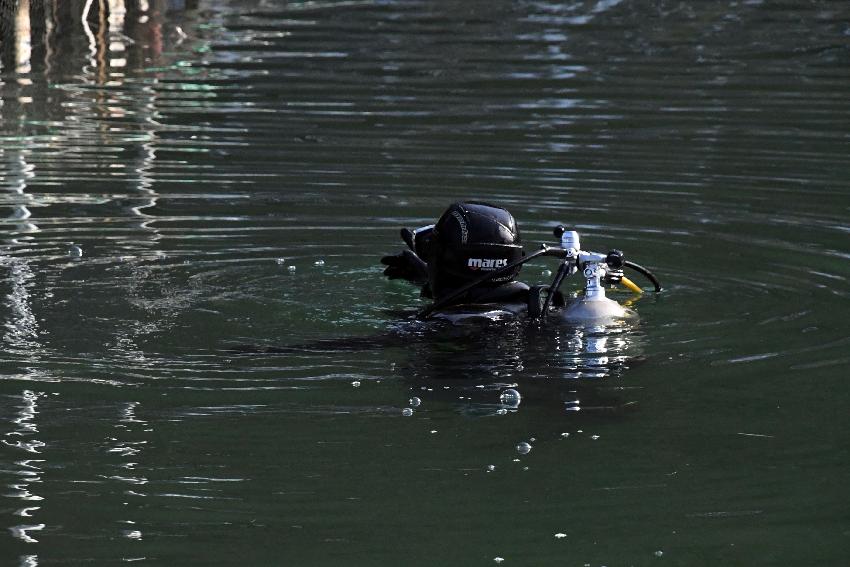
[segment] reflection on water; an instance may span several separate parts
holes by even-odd
[[[111,0],[22,0],[0,3],[0,160],[1,206],[7,210],[2,225],[2,268],[6,285],[3,361],[18,361],[4,372],[25,380],[62,380],[42,365],[51,356],[41,301],[53,312],[61,308],[62,270],[75,270],[74,262],[60,261],[58,272],[45,272],[45,259],[88,255],[86,225],[121,226],[118,238],[105,236],[114,242],[114,253],[150,258],[163,255],[156,243],[162,237],[149,211],[158,204],[153,175],[162,125],[158,120],[158,74],[146,74],[145,69],[173,65],[175,58],[165,50],[179,47],[188,38],[180,14],[195,9],[197,3]],[[5,473],[14,477],[3,497],[19,502],[8,530],[14,539],[25,544],[37,544],[49,524],[40,520],[46,500],[37,489],[43,484],[45,442],[40,440],[37,419],[40,394],[26,389],[3,442],[10,450]],[[148,481],[134,471],[152,429],[135,416],[137,402],[127,402],[105,453],[121,455],[116,472],[102,477],[125,486],[125,498],[144,496],[137,489]],[[126,539],[141,539],[142,533],[129,516],[118,519]],[[132,324],[117,339],[127,351],[133,351]],[[85,210],[112,202],[116,210],[94,217]],[[17,558],[21,566],[39,565],[39,555],[25,553]],[[197,49],[199,44],[188,41],[187,49]]]
[[[102,0],[94,1],[25,0],[1,3],[2,56],[0,60],[0,98],[2,109],[0,180],[7,194],[1,203],[9,212],[3,227],[5,247],[2,261],[10,273],[9,311],[5,339],[12,350],[31,362],[41,352],[39,322],[33,307],[32,287],[42,287],[45,274],[42,261],[49,256],[75,258],[88,254],[92,238],[98,247],[107,243],[113,254],[120,255],[131,272],[146,271],[138,262],[161,258],[164,254],[157,242],[163,237],[151,210],[157,207],[158,196],[153,175],[162,131],[168,129],[159,122],[159,84],[164,73],[147,70],[175,66],[182,51],[202,49],[204,45],[186,34],[199,22],[183,18],[197,8],[196,2]],[[55,287],[65,277],[58,271],[49,275],[44,300],[56,297]],[[132,348],[132,326],[117,340]],[[32,365],[25,373],[34,374]]]
[[[405,348],[410,354],[401,371],[412,380],[411,389],[425,401],[433,399],[450,402],[474,413],[494,413],[506,409],[517,412],[523,405],[512,400],[506,405],[500,398],[506,389],[518,390],[522,403],[559,408],[568,411],[603,408],[612,410],[627,402],[610,399],[609,395],[620,383],[619,379],[632,363],[639,361],[641,352],[640,335],[628,324],[594,327],[578,327],[520,320],[509,322],[484,322],[427,330],[414,337],[403,337]]]
[[[157,88],[162,73],[145,71],[175,64],[178,52],[166,53],[165,49],[202,49],[196,42],[182,46],[187,36],[178,22],[172,21],[179,3],[183,10],[193,10],[197,4],[154,1],[97,0],[60,2],[53,0],[25,0],[3,4],[3,63],[0,87],[3,115],[3,156],[9,165],[2,173],[8,188],[19,196],[7,203],[15,207],[10,218],[31,219],[33,209],[65,204],[103,203],[109,196],[75,190],[68,194],[49,189],[75,181],[101,178],[100,171],[117,187],[126,186],[135,193],[125,195],[126,211],[137,217],[142,247],[160,237],[144,210],[155,206],[157,196],[150,173],[156,158],[159,132],[166,128],[158,122]],[[41,190],[33,195],[26,181],[36,179]]]
[[[19,477],[14,483],[7,485],[11,492],[5,494],[6,497],[20,500],[20,507],[14,513],[22,523],[9,527],[12,536],[26,543],[37,543],[36,534],[45,528],[45,524],[37,522],[38,512],[42,507],[44,498],[36,493],[35,485],[41,483],[45,460],[42,453],[45,443],[33,437],[39,433],[36,418],[38,414],[38,394],[26,389],[21,396],[21,404],[18,408],[18,413],[11,422],[16,428],[4,434],[3,444],[17,452],[20,459],[13,462],[18,469],[12,473]]]
[[[146,496],[144,489],[150,480],[138,471],[143,454],[153,430],[146,421],[137,417],[138,402],[128,402],[120,408],[120,414],[118,422],[114,426],[115,435],[107,438],[108,445],[105,451],[111,455],[115,455],[120,458],[120,462],[113,465],[117,470],[114,474],[107,476],[107,480],[117,483],[124,499],[137,500]],[[126,515],[115,521],[122,527],[120,535],[131,540],[142,540],[143,532],[131,516],[133,508],[125,506]]]
[[[467,564],[502,556],[509,564],[644,565],[661,557],[676,564],[840,564],[848,527],[842,487],[847,468],[846,321],[840,306],[850,295],[848,227],[847,8],[831,2],[615,2],[293,2],[257,0],[0,0],[0,278],[3,331],[0,356],[0,458],[2,561],[28,565],[61,561],[337,565],[341,559],[369,564]],[[617,248],[662,276],[668,292],[634,301],[642,323],[623,328],[587,329],[517,323],[421,327],[406,317],[424,304],[410,287],[381,278],[378,258],[397,249],[399,226],[422,226],[457,199],[483,199],[507,206],[518,220],[527,251],[550,239],[554,224],[573,226],[591,249]],[[543,264],[523,269],[528,284],[550,283]]]
[[[621,379],[629,367],[641,362],[643,335],[634,322],[619,322],[603,326],[574,326],[556,322],[556,318],[543,323],[522,318],[492,320],[486,317],[468,317],[461,323],[439,321],[394,323],[392,330],[384,334],[326,339],[288,346],[232,345],[229,351],[257,366],[293,363],[303,355],[327,357],[328,362],[338,360],[341,366],[352,353],[364,354],[374,352],[398,353],[400,357],[391,363],[390,370],[409,384],[410,391],[429,407],[431,401],[460,408],[467,414],[504,414],[506,410],[519,411],[522,399],[536,407],[549,406],[572,412],[584,409],[615,411],[629,402],[609,395],[622,386]],[[356,388],[373,377],[367,375],[334,373],[326,378],[348,378]],[[518,398],[505,402],[501,399],[507,389],[518,393]],[[319,378],[313,374],[307,380]]]

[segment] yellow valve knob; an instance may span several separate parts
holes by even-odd
[[[623,276],[620,281],[626,287],[630,290],[636,293],[642,293],[642,289],[629,279],[627,277]]]

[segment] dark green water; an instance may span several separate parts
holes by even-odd
[[[679,566],[846,565],[850,559],[850,389],[846,381],[850,364],[850,11],[843,2],[616,2],[446,2],[94,1],[83,26],[83,2],[1,1],[0,160],[2,339],[0,366],[0,563],[14,565],[146,563],[156,565],[458,565]],[[616,333],[554,326],[541,330],[516,322],[450,328],[412,323],[410,313],[425,304],[411,286],[383,280],[377,258],[401,248],[398,227],[427,225],[453,200],[475,198],[504,204],[516,215],[529,250],[550,241],[554,224],[572,225],[590,249],[619,248],[660,275],[667,291],[635,301],[640,324]],[[543,261],[523,269],[524,281],[548,284]],[[511,386],[523,394],[519,407],[501,405],[499,393]],[[235,355],[233,345],[251,345],[261,353]]]

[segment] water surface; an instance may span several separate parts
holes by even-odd
[[[3,348],[0,354],[0,555],[7,564],[31,565],[71,563],[374,565],[577,565],[838,565],[850,555],[845,479],[850,462],[847,411],[850,190],[850,13],[839,2],[465,2],[99,1],[0,0],[0,179]],[[612,330],[504,321],[477,325],[423,325],[410,316],[425,304],[411,286],[382,279],[378,257],[399,249],[398,228],[426,225],[457,199],[485,199],[510,208],[529,250],[551,239],[554,224],[574,226],[590,249],[619,248],[660,275],[667,291],[633,301],[640,323]],[[545,284],[553,264],[526,265],[521,279]]]

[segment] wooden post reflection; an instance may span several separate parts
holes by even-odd
[[[170,14],[197,10],[200,2],[193,0],[0,0],[0,67],[8,73],[13,71],[23,78],[34,70],[38,72],[45,68],[48,75],[59,69],[58,60],[81,59],[80,49],[84,48],[88,54],[89,70],[100,80],[106,79],[109,69],[128,65],[129,47],[117,30],[131,28],[129,32],[150,59],[154,60],[163,54],[167,34],[185,35],[181,28],[167,26]]]
[[[112,70],[125,67],[127,62],[126,57],[126,47],[123,33],[127,11],[124,0],[109,0],[109,50],[110,54],[109,65]]]
[[[19,74],[28,74],[31,69],[30,59],[32,51],[32,43],[30,19],[30,0],[19,0],[15,17],[15,71]],[[25,77],[17,79],[23,84],[30,79]]]
[[[148,236],[141,241],[154,242],[159,239],[155,217],[149,213],[157,204],[154,175],[161,126],[157,123],[160,71],[148,69],[160,66],[169,42],[173,48],[189,36],[183,31],[188,19],[182,17],[180,28],[169,23],[173,15],[198,8],[197,0],[0,0],[0,128],[13,128],[19,139],[27,138],[33,130],[27,125],[45,121],[64,124],[62,139],[51,141],[58,147],[66,144],[90,147],[125,146],[121,163],[115,163],[114,168],[133,172],[126,178],[140,193],[128,209]],[[51,156],[33,151],[25,140],[19,147],[0,149],[0,158],[11,166],[0,170],[0,180],[8,191],[14,192],[12,216],[18,223],[13,245],[39,229],[31,184],[37,183],[37,173]],[[132,131],[132,142],[126,142],[125,133]],[[130,70],[146,70],[141,78]]]

